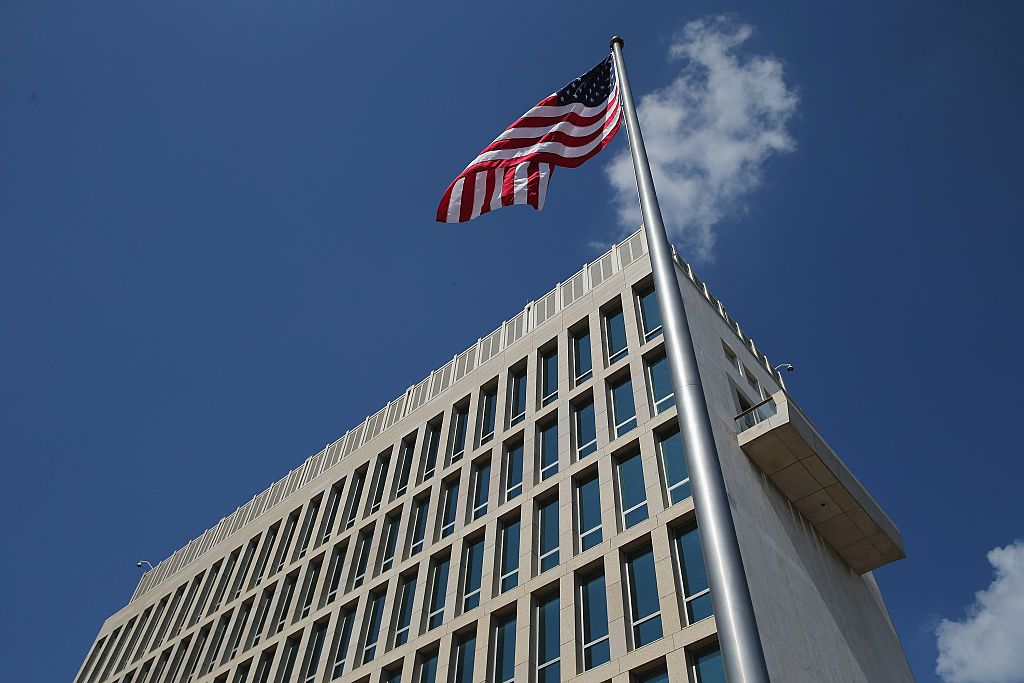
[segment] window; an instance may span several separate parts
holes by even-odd
[[[449,535],[454,531],[457,517],[457,506],[459,491],[459,482],[456,480],[447,484],[444,489],[443,496],[443,501],[441,513],[440,538],[444,538]]]
[[[427,435],[424,446],[423,468],[420,481],[422,481],[432,476],[436,469],[437,459],[440,443],[441,427],[440,422],[427,425]]]
[[[578,386],[592,378],[592,365],[591,346],[589,330],[585,328],[572,335],[573,357],[574,385]]]
[[[282,661],[277,678],[277,683],[287,683],[290,681],[297,657],[300,641],[300,636],[287,639]]]
[[[677,428],[666,436],[659,438],[658,443],[658,448],[665,480],[666,490],[671,504],[677,503],[691,496],[691,485],[680,433]]]
[[[270,557],[270,554],[278,533],[278,527],[275,526],[270,528],[265,536],[259,559],[250,584],[250,589],[258,584],[262,579]]]
[[[453,683],[473,683],[473,674],[476,644],[475,631],[462,635],[456,635],[453,642],[453,654],[452,658],[454,670]]]
[[[265,683],[268,681],[276,649],[272,647],[261,654],[254,677],[254,683]],[[154,678],[150,680],[156,680],[156,676]]]
[[[741,366],[739,361],[736,355],[728,345],[723,341],[722,344],[724,354],[729,363],[740,372],[742,373]]]
[[[497,619],[495,631],[494,679],[495,683],[509,683],[515,681],[515,642],[516,620],[514,613]]]
[[[298,542],[293,555],[293,560],[300,559],[305,556],[313,533],[313,528],[316,517],[319,511],[320,499],[318,498],[311,501],[307,508]]]
[[[620,460],[617,466],[622,513],[622,528],[627,529],[648,518],[648,511],[641,453],[637,451],[632,455]]]
[[[321,561],[319,560],[310,564],[309,570],[307,571],[303,589],[298,619],[304,618],[309,615],[315,595],[315,591],[321,568]]]
[[[371,551],[372,539],[372,529],[359,533],[356,548],[355,561],[352,574],[351,587],[353,589],[360,587],[364,581]]]
[[[335,634],[335,641],[333,647],[334,653],[334,661],[332,665],[332,670],[331,679],[336,679],[342,676],[347,658],[353,628],[354,618],[354,610],[349,609],[344,611],[340,614],[337,628]]]
[[[453,416],[453,421],[454,425],[451,455],[449,462],[454,463],[460,461],[463,457],[465,453],[468,421],[468,406],[457,407]]]
[[[431,589],[429,607],[429,611],[427,615],[427,630],[431,630],[439,626],[443,623],[450,562],[448,556],[434,561],[431,578]]]
[[[662,637],[662,628],[653,553],[650,547],[628,554],[626,561],[626,570],[629,616],[631,626],[632,646],[637,649]]]
[[[558,499],[556,498],[538,507],[539,545],[538,550],[539,560],[539,572],[543,572],[558,565],[559,559]]]
[[[515,587],[518,583],[518,574],[520,555],[520,520],[516,519],[505,522],[501,527],[500,543],[499,592],[505,592]]]
[[[475,465],[473,473],[474,489],[472,505],[471,517],[474,521],[486,514],[488,506],[488,502],[490,478],[490,461],[486,460]]]
[[[514,426],[522,422],[525,418],[527,398],[527,373],[525,367],[520,370],[510,373],[509,387],[510,399],[510,415],[509,422],[510,426]]]
[[[340,584],[347,549],[346,545],[339,545],[334,548],[329,568],[330,573],[327,586],[327,592],[322,606],[330,603],[336,598]]]
[[[602,528],[599,479],[598,473],[594,472],[591,476],[580,481],[577,488],[577,509],[579,528],[579,547],[581,553],[598,544],[602,541]]]
[[[608,360],[609,365],[625,357],[628,351],[623,311],[619,309],[605,314],[604,318]]]
[[[493,439],[495,431],[496,412],[497,404],[497,391],[496,387],[484,392],[481,405],[481,431],[480,444],[483,445],[489,442]]]
[[[399,452],[399,460],[397,464],[397,474],[391,499],[394,500],[407,492],[409,480],[412,468],[413,454],[414,452],[415,436],[403,440]]]
[[[653,669],[648,670],[635,678],[636,683],[670,683],[667,670],[664,664]]]
[[[314,626],[314,630],[310,640],[309,649],[302,679],[303,683],[315,683],[317,678],[317,674],[326,638],[328,623],[325,621]]]
[[[402,683],[402,670],[400,666],[397,668],[384,671],[381,679],[382,683]]]
[[[349,529],[353,527],[358,518],[358,510],[365,478],[365,470],[354,474],[351,482],[348,499],[346,504],[345,519],[345,529]]]
[[[427,520],[429,512],[429,499],[425,499],[415,503],[415,510],[411,522],[410,546],[409,555],[411,556],[419,552],[423,549]]]
[[[244,582],[254,555],[258,546],[258,538],[253,538],[248,543],[242,556],[242,560],[235,577],[229,600],[232,600],[240,596],[244,588]]]
[[[413,605],[415,597],[416,583],[416,575],[404,578],[400,586],[399,593],[398,610],[394,643],[395,647],[405,644],[409,640],[411,628]]]
[[[642,330],[643,330],[644,342],[650,341],[662,333],[662,324],[657,295],[654,289],[652,288],[640,293],[638,297]]]
[[[463,600],[462,611],[466,612],[476,607],[480,604],[484,546],[484,538],[480,539],[467,545],[464,558],[465,574],[463,589]]]
[[[653,414],[659,414],[673,405],[674,393],[670,368],[667,357],[663,355],[656,359],[649,362],[647,367],[654,410]]]
[[[210,673],[217,664],[217,656],[223,643],[230,621],[230,614],[225,614],[219,621],[211,644],[202,668],[202,674]]]
[[[556,400],[558,396],[558,362],[557,349],[552,349],[542,354],[540,363],[541,369],[541,406],[547,406]]]
[[[713,607],[698,529],[693,525],[680,531],[676,537],[680,574],[687,622],[691,624],[713,615]]]
[[[420,655],[416,680],[416,683],[436,683],[437,662],[438,658],[437,651]]]
[[[319,544],[326,543],[334,532],[334,525],[341,499],[344,480],[332,485],[328,498],[327,506],[320,530]]]
[[[539,427],[538,442],[538,468],[540,480],[544,480],[558,472],[558,433],[557,420],[545,426]]]
[[[597,438],[594,405],[592,397],[588,397],[586,400],[574,406],[574,421],[576,433],[576,453],[577,459],[581,459],[597,451]]]
[[[298,510],[288,516],[286,521],[284,534],[282,536],[275,560],[273,573],[280,571],[285,565],[287,558],[287,550],[291,544],[298,521]]]
[[[579,598],[582,639],[583,669],[588,670],[610,661],[609,626],[605,577],[602,572],[580,580]]]
[[[694,672],[694,676],[696,683],[725,683],[726,679],[719,645],[715,644],[714,646],[693,655]]]
[[[223,562],[219,562],[213,566],[208,574],[198,601],[189,622],[189,627],[194,626],[202,616],[206,604],[214,584],[215,584],[220,572],[223,568]],[[133,633],[133,638],[137,635]]]
[[[385,523],[384,549],[381,564],[380,572],[385,572],[389,570],[393,567],[395,553],[398,539],[400,518],[396,516],[386,518]]]
[[[378,593],[371,593],[366,609],[365,618],[365,626],[366,630],[362,658],[362,663],[367,663],[375,659],[377,644],[386,595],[385,590]]]
[[[277,619],[274,630],[274,634],[280,632],[284,627],[288,620],[288,614],[291,601],[294,595],[295,589],[298,579],[298,573],[297,571],[284,579],[284,587],[277,610]]]
[[[378,457],[371,487],[371,496],[369,514],[376,513],[381,507],[390,461],[390,454],[383,454]]]
[[[761,387],[753,372],[744,366],[742,373],[747,380],[754,392],[755,397],[761,398],[762,394]]]
[[[254,623],[250,635],[250,647],[256,646],[260,642],[267,620],[276,586],[271,586],[263,592]]]
[[[504,480],[505,484],[505,501],[511,500],[522,493],[523,457],[523,445],[520,443],[516,445],[506,447],[505,456]]]
[[[560,683],[560,629],[559,598],[557,593],[539,602],[537,608],[537,650],[537,672],[536,679],[537,683]]]
[[[611,384],[611,392],[612,416],[615,436],[619,437],[631,431],[636,427],[637,423],[631,378],[628,374],[623,378]]]
[[[252,601],[249,601],[241,607],[232,630],[228,645],[225,649],[225,653],[222,664],[234,658],[237,654],[241,643],[242,635],[252,607]],[[211,660],[211,670],[214,664]]]

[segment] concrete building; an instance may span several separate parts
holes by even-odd
[[[77,683],[196,683],[554,681],[601,682],[724,681],[687,474],[643,235],[638,232],[533,303],[143,576],[129,604],[105,621],[76,678]],[[678,276],[694,339],[771,679],[788,682],[897,682],[914,680],[870,570],[904,556],[900,533],[785,391],[780,374],[685,262],[677,258]]]

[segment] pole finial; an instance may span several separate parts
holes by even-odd
[[[609,46],[613,50],[615,45],[617,43],[621,46],[619,47],[624,47],[624,41],[621,37],[616,35],[611,38]]]

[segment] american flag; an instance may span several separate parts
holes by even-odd
[[[515,204],[527,204],[538,210],[543,208],[548,184],[555,166],[577,167],[603,149],[619,129],[621,116],[616,79],[611,55],[595,67],[544,99],[513,123],[460,173],[445,192],[437,209],[436,221],[452,223],[468,221],[494,209]]]

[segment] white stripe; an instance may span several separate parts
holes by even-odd
[[[514,194],[514,204],[527,204],[528,178],[529,162],[523,162],[515,167]]]
[[[568,105],[555,106],[547,105],[539,105],[532,108],[519,118],[534,117],[562,117],[570,113],[574,112],[583,117],[589,117],[599,115],[605,108],[607,104],[603,104],[592,107],[587,107],[579,102]]]
[[[604,125],[605,119],[601,119],[590,125],[584,127],[575,125],[567,121],[563,121],[553,126],[541,127],[517,128],[510,128],[500,135],[495,141],[500,140],[537,137],[554,132],[562,132],[577,137],[583,137],[599,129]]]
[[[547,163],[540,163],[540,175],[538,193],[538,204],[537,209],[539,210],[543,209],[545,201],[548,184],[552,171],[552,165]]]
[[[495,177],[495,188],[491,198],[490,207],[492,210],[502,207],[502,202],[501,197],[504,177],[506,169],[502,168],[492,169]]]
[[[487,171],[481,171],[476,173],[473,202],[473,206],[470,218],[477,218],[480,214],[485,198]]]
[[[459,177],[455,183],[451,194],[448,208],[446,222],[459,222],[461,203],[463,187],[465,181],[464,177]]]

